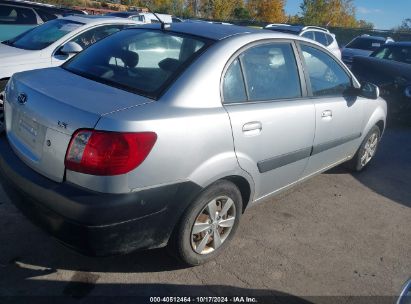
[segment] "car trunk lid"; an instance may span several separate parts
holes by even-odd
[[[104,85],[81,77],[59,68],[16,74],[13,78],[6,96],[5,112],[7,136],[14,151],[28,166],[51,179],[59,182],[63,180],[65,171],[64,162],[66,151],[72,135],[77,129],[86,128],[93,129],[101,116],[117,111],[151,102],[150,99]]]

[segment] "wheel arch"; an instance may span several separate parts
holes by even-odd
[[[362,137],[362,141],[374,125],[377,126],[380,130],[381,136],[383,135],[386,125],[386,106],[385,109],[381,106],[378,106],[372,113],[369,117],[368,121],[367,121],[363,130]]]
[[[241,176],[237,175],[231,175],[233,176],[228,176],[222,179],[223,180],[227,180],[233,183],[239,190],[241,194],[243,204],[242,205],[242,212],[243,214],[251,201],[252,189],[250,184],[248,180]]]
[[[376,125],[380,130],[380,134],[382,135],[385,129],[385,123],[382,119],[380,120],[376,123]]]

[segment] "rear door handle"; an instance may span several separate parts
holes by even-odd
[[[322,112],[321,117],[324,118],[332,118],[333,114],[332,116],[332,111],[330,110],[326,110]]]
[[[260,134],[260,133],[262,130],[262,123],[257,121],[253,121],[255,122],[249,122],[243,125],[243,126],[242,130],[245,135],[250,136],[254,136]]]

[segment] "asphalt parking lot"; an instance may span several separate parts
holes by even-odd
[[[251,208],[244,216],[236,237],[225,254],[213,262],[194,268],[184,268],[166,255],[164,249],[106,258],[90,258],[79,255],[65,248],[27,221],[0,190],[0,296],[29,295],[66,295],[81,301],[89,296],[105,295],[292,295],[309,302],[321,302],[321,298],[308,298],[312,296],[396,296],[402,284],[411,274],[411,128],[387,129],[378,154],[371,166],[364,173],[352,174],[344,168],[339,167],[318,176],[277,197]]]

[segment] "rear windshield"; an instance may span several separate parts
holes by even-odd
[[[117,33],[91,46],[68,62],[62,68],[89,79],[152,98],[156,99],[182,71],[209,45],[210,41],[195,37],[182,35],[171,32],[148,29],[132,29]]]
[[[348,48],[366,50],[370,51],[374,51],[386,43],[382,40],[378,39],[366,38],[356,38],[346,46]]]
[[[68,20],[58,19],[54,19],[32,29],[6,42],[2,42],[14,47],[22,49],[31,50],[39,50],[43,49],[47,47],[70,32],[84,25],[83,23]]]

